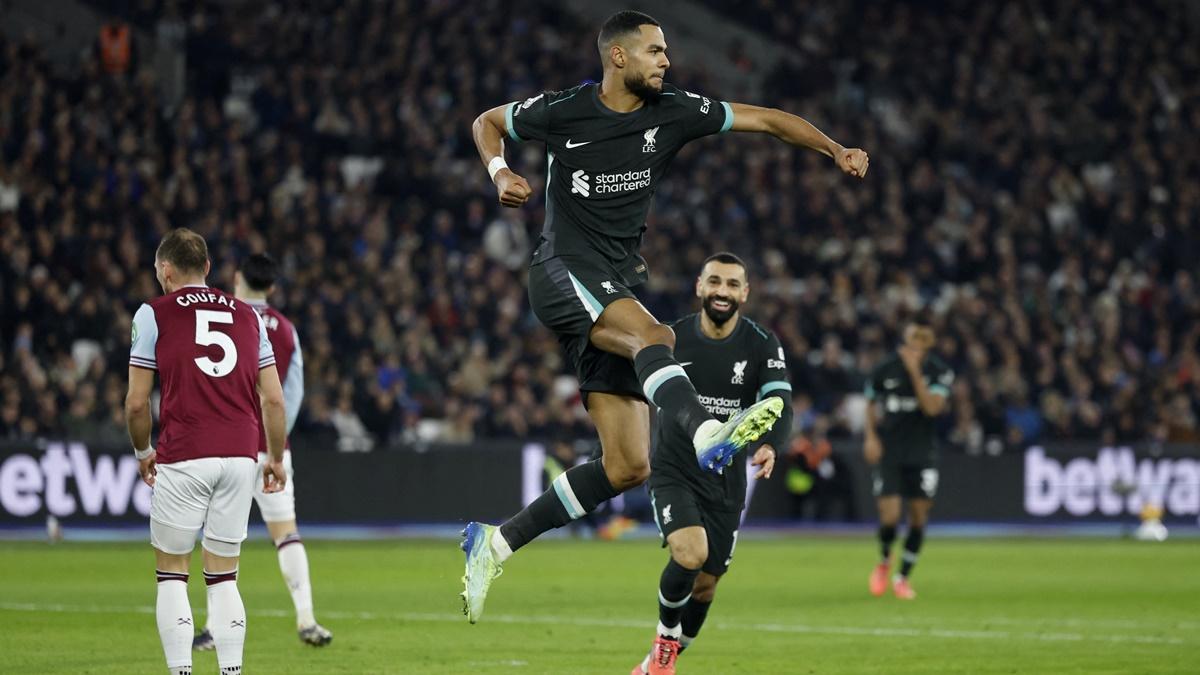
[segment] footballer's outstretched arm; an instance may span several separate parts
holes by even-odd
[[[504,145],[503,138],[506,133],[506,104],[491,109],[479,115],[472,124],[472,135],[481,159],[496,186],[499,200],[502,206],[516,208],[525,203],[531,195],[532,191],[527,181],[507,167],[504,157]]]
[[[778,109],[761,107],[740,103],[730,103],[734,118],[731,130],[738,131],[768,133],[791,145],[815,150],[831,158],[847,174],[861,178],[865,176],[869,165],[869,158],[866,152],[858,148],[846,148],[831,139],[810,123],[800,117]]]

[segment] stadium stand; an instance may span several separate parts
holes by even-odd
[[[554,340],[529,312],[522,275],[541,220],[542,149],[531,146],[508,152],[539,193],[532,208],[501,211],[468,134],[473,115],[493,105],[596,77],[593,28],[545,3],[482,3],[469,17],[449,3],[175,3],[187,25],[188,87],[180,105],[166,105],[149,72],[108,73],[90,52],[68,74],[51,70],[37,43],[0,41],[0,437],[70,436],[119,442],[131,311],[157,291],[151,266],[154,244],[170,226],[191,226],[212,244],[213,284],[229,286],[238,260],[267,250],[283,261],[286,283],[275,303],[296,320],[303,341],[309,393],[297,430],[329,449],[358,450],[417,439],[586,437],[588,426]],[[692,311],[691,280],[705,255],[728,248],[751,262],[755,295],[746,311],[779,333],[792,362],[800,431],[837,438],[859,431],[861,377],[892,344],[904,312],[926,304],[936,309],[941,353],[959,373],[944,437],[966,452],[997,452],[1041,439],[1200,441],[1200,279],[1200,51],[1183,48],[1191,21],[1186,3],[1092,3],[1064,0],[1034,11],[1020,3],[952,3],[955,12],[896,2],[840,6],[760,0],[740,5],[736,18],[795,48],[767,78],[768,101],[872,152],[872,175],[853,187],[820,158],[747,136],[695,143],[684,151],[658,194],[643,249],[653,273],[643,299],[659,318]],[[668,79],[719,98],[702,75],[681,68]],[[162,3],[135,3],[130,20],[146,23]]]

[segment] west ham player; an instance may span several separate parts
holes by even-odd
[[[315,621],[308,561],[296,524],[295,507],[295,487],[291,449],[286,448],[283,460],[288,480],[283,492],[268,493],[256,486],[254,497],[276,548],[281,572],[292,598],[296,613],[298,634],[301,641],[312,646],[324,646],[332,641],[332,633]],[[249,305],[262,317],[276,360],[276,368],[281,378],[286,414],[286,429],[289,435],[297,418],[304,391],[303,359],[298,334],[293,324],[279,311],[268,304],[268,298],[274,292],[278,271],[275,261],[269,255],[257,254],[248,257],[235,275],[235,296]],[[211,625],[195,637],[192,648],[199,650],[213,649]],[[264,463],[267,459],[265,444],[259,454],[259,462]]]
[[[954,373],[940,358],[930,352],[936,338],[930,322],[924,315],[918,315],[905,326],[902,344],[895,353],[877,366],[867,382],[865,394],[871,402],[867,410],[864,449],[866,461],[874,466],[873,490],[877,499],[880,522],[878,533],[882,556],[869,578],[869,591],[877,597],[887,590],[892,547],[901,513],[901,497],[908,502],[908,529],[899,573],[892,579],[893,593],[903,600],[916,598],[909,579],[922,545],[929,514],[938,486],[938,448],[935,418],[946,410]],[[882,417],[878,417],[877,404],[882,410]]]
[[[165,295],[142,305],[134,316],[127,397],[125,407],[128,428],[142,479],[154,488],[150,516],[150,538],[155,551],[158,584],[156,618],[169,672],[175,675],[191,675],[192,614],[187,594],[189,561],[198,533],[203,529],[204,571],[213,636],[222,675],[240,674],[247,619],[236,581],[241,542],[245,539],[252,492],[258,471],[257,458],[264,428],[268,457],[261,469],[264,492],[273,493],[285,488],[287,475],[283,462],[285,427],[283,395],[264,321],[249,305],[204,283],[210,268],[206,243],[197,233],[181,228],[167,233],[156,252],[155,273]],[[162,394],[158,448],[149,446],[152,423],[149,400],[157,370]]]
[[[654,645],[642,663],[633,669],[633,675],[674,673],[675,658],[696,638],[712,603],[716,585],[732,563],[747,486],[746,472],[732,468],[718,475],[703,471],[695,462],[692,444],[678,425],[659,424],[649,483],[654,517],[671,556],[661,574],[658,595],[659,620]],[[675,352],[695,386],[701,401],[718,419],[729,418],[764,398],[775,397],[785,405],[782,420],[763,439],[750,461],[757,468],[756,478],[769,478],[774,468],[777,447],[785,447],[791,423],[791,388],[783,349],[775,334],[741,315],[740,310],[750,292],[745,263],[732,253],[717,253],[706,260],[695,285],[703,310],[672,323],[677,338]]]
[[[699,465],[717,472],[742,448],[766,432],[781,412],[780,401],[771,396],[721,424],[698,401],[696,390],[673,353],[676,335],[641,306],[631,288],[647,280],[648,268],[638,251],[653,193],[680,147],[697,138],[730,130],[768,133],[791,145],[821,151],[849,176],[864,177],[869,159],[863,150],[843,148],[800,117],[777,110],[715,100],[664,83],[668,62],[664,35],[655,19],[636,11],[621,11],[605,20],[597,41],[603,68],[603,82],[538,95],[491,109],[476,118],[472,132],[482,161],[488,168],[503,207],[520,207],[533,194],[526,180],[509,169],[503,158],[504,140],[545,142],[548,151],[544,229],[530,267],[529,297],[536,315],[557,335],[576,371],[584,400],[600,437],[603,458],[574,467],[554,482],[551,489],[498,528],[471,522],[466,529],[465,612],[472,623],[481,616],[487,591],[507,557],[542,533],[583,516],[602,502],[645,481],[649,473],[649,403],[660,408],[665,423],[678,425],[692,442]]]

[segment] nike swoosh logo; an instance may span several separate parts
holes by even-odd
[[[569,149],[583,146],[591,143],[591,141],[586,142],[574,143],[569,139],[564,146]]]
[[[685,367],[693,364],[693,362],[680,362],[680,364],[678,365]]]

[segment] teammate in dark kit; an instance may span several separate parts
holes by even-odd
[[[790,144],[823,152],[850,176],[864,177],[869,159],[863,150],[844,148],[799,117],[778,110],[718,101],[664,83],[668,62],[664,35],[655,19],[639,12],[621,11],[604,22],[597,42],[603,67],[603,82],[538,95],[491,109],[477,117],[472,131],[480,156],[495,184],[501,205],[519,208],[533,193],[525,179],[510,170],[503,159],[504,140],[545,142],[547,150],[546,212],[544,228],[530,268],[529,297],[536,315],[557,335],[577,373],[584,399],[601,441],[603,458],[572,468],[554,482],[551,489],[498,528],[478,523],[468,523],[462,548],[467,552],[463,609],[473,624],[481,615],[488,589],[508,555],[546,531],[566,524],[610,498],[645,481],[649,473],[649,403],[661,409],[664,423],[678,425],[693,444],[697,464],[715,472],[726,466],[737,452],[769,429],[782,410],[773,396],[721,424],[700,404],[694,387],[673,353],[676,335],[641,306],[631,289],[645,281],[649,272],[639,249],[653,193],[679,148],[695,138],[732,130],[768,133]]]
[[[935,418],[946,410],[954,373],[940,358],[930,353],[936,337],[929,321],[924,315],[919,315],[906,324],[902,345],[874,369],[867,383],[865,393],[870,402],[867,412],[864,451],[867,462],[874,465],[873,489],[877,500],[880,518],[879,539],[883,556],[869,578],[869,591],[878,597],[887,590],[891,550],[900,516],[902,498],[908,502],[908,528],[901,567],[892,581],[894,594],[901,599],[914,599],[916,595],[908,580],[923,542],[925,529],[938,485],[938,448]]]
[[[719,475],[704,471],[695,463],[690,441],[677,425],[659,424],[649,483],[655,519],[671,556],[661,575],[658,595],[659,621],[654,645],[644,661],[635,667],[632,675],[674,673],[674,659],[696,637],[712,603],[716,585],[731,564],[747,488],[747,473],[735,464]],[[744,262],[730,253],[717,253],[706,260],[695,286],[703,310],[672,323],[677,338],[675,351],[708,411],[722,420],[766,398],[777,397],[784,406],[781,421],[768,433],[750,460],[760,479],[771,476],[778,448],[785,446],[791,424],[791,390],[783,347],[773,333],[739,314],[750,289]]]

